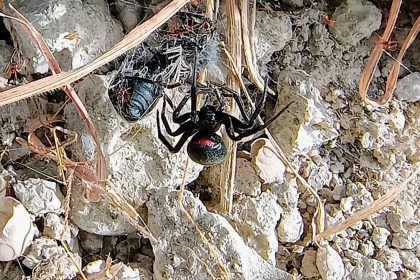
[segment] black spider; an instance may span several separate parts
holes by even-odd
[[[238,141],[245,137],[249,136],[267,127],[289,107],[292,103],[287,104],[282,110],[264,124],[260,125],[256,125],[256,120],[262,111],[264,106],[267,94],[266,88],[267,82],[265,84],[264,92],[257,102],[255,110],[250,117],[246,114],[243,102],[238,94],[223,87],[219,87],[222,91],[222,96],[217,97],[220,105],[219,107],[211,105],[206,102],[198,111],[196,107],[197,91],[196,79],[194,70],[191,92],[184,97],[175,109],[172,102],[165,94],[161,113],[159,119],[159,111],[157,111],[157,115],[158,137],[167,148],[173,153],[177,153],[192,135],[192,139],[188,143],[187,150],[189,157],[194,161],[203,165],[212,165],[220,163],[225,159],[226,153],[226,147],[221,137],[215,133],[220,129],[222,124],[225,126],[227,135],[234,141]],[[223,97],[233,97],[238,104],[238,107],[244,120],[244,122],[224,112],[223,111]],[[166,102],[171,106],[173,110],[172,119],[174,123],[180,124],[179,128],[172,132],[165,114]],[[169,136],[175,136],[182,135],[175,147],[171,145],[162,133],[160,125],[160,117]],[[181,111],[189,99],[191,100],[191,112],[180,115]],[[202,90],[207,90],[210,88],[202,88]]]

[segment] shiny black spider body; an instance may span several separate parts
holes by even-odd
[[[203,165],[213,165],[221,163],[225,159],[226,153],[226,147],[221,137],[215,133],[224,125],[228,136],[234,141],[238,141],[257,132],[262,130],[267,127],[289,107],[291,103],[287,105],[277,114],[262,125],[257,125],[256,121],[264,107],[267,94],[266,88],[257,103],[254,111],[250,117],[247,114],[240,96],[235,92],[221,86],[217,86],[212,88],[197,88],[194,74],[191,88],[191,92],[184,97],[176,108],[168,97],[165,94],[161,114],[157,113],[158,137],[167,148],[173,153],[178,153],[190,137],[192,137],[188,144],[187,149],[188,154],[191,159],[196,162]],[[196,107],[197,92],[202,91],[208,93],[211,89],[215,90],[218,100],[219,106],[210,105],[207,101],[198,111]],[[243,119],[242,121],[224,112],[224,98],[233,97],[237,103]],[[175,131],[172,131],[165,115],[166,103],[168,103],[173,110],[172,117],[173,122],[180,125]],[[160,126],[160,120],[162,120],[165,129],[170,136],[181,136],[178,142],[173,147],[162,133]],[[189,99],[191,102],[191,109],[189,113],[179,114]]]

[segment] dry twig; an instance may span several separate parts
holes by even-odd
[[[374,202],[369,206],[353,215],[341,222],[335,225],[331,228],[325,231],[320,233],[315,237],[315,241],[320,241],[326,238],[331,235],[342,231],[354,225],[358,222],[369,218],[369,216],[379,211],[383,208],[387,206],[396,198],[398,194],[405,190],[409,182],[416,178],[420,173],[420,166],[418,166],[416,170],[407,178],[400,184],[392,189],[387,193],[379,199]]]
[[[386,28],[384,32],[376,44],[366,64],[361,76],[359,83],[359,94],[362,99],[373,105],[380,106],[385,105],[391,98],[395,89],[401,64],[402,64],[402,59],[405,53],[420,31],[420,15],[417,19],[410,32],[404,42],[396,60],[388,76],[386,86],[385,94],[378,100],[372,100],[367,97],[367,92],[375,71],[375,69],[384,51],[389,45],[389,39],[394,28],[397,19],[402,0],[394,0],[392,4]]]

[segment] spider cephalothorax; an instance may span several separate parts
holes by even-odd
[[[184,97],[176,108],[168,97],[164,95],[162,110],[161,114],[157,113],[158,137],[171,152],[176,153],[180,150],[188,139],[192,136],[187,148],[188,155],[194,161],[203,165],[214,165],[222,162],[226,155],[226,147],[221,137],[215,133],[220,129],[221,125],[225,126],[227,135],[234,141],[238,141],[245,137],[249,136],[267,127],[289,107],[290,103],[272,118],[262,125],[257,125],[257,118],[263,110],[267,94],[266,85],[263,93],[257,103],[255,109],[250,118],[247,114],[240,96],[235,92],[221,86],[203,87],[197,88],[195,78],[194,74],[191,88],[191,92]],[[215,93],[220,106],[215,106],[208,104],[208,98],[202,107],[198,111],[196,107],[197,93],[197,89],[210,94]],[[233,97],[238,104],[243,120],[240,120],[224,112],[224,98]],[[180,125],[175,131],[172,131],[165,115],[166,103],[168,103],[173,110],[172,118],[173,122]],[[176,145],[172,146],[161,132],[160,123],[160,118],[169,136],[176,136],[181,135],[180,139]],[[191,109],[189,113],[179,114],[189,99],[191,100]]]

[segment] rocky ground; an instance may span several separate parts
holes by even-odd
[[[218,210],[220,166],[206,167],[191,162],[184,168],[188,157],[185,150],[173,155],[157,138],[155,111],[138,122],[128,122],[119,116],[108,97],[108,87],[121,62],[114,61],[74,85],[96,127],[107,158],[110,184],[115,192],[123,196],[145,221],[151,236],[146,236],[117,209],[104,200],[94,201],[86,199],[86,183],[75,178],[71,188],[23,166],[28,166],[60,179],[56,162],[33,153],[17,142],[18,138],[28,139],[40,115],[58,113],[61,118],[57,125],[77,134],[77,141],[66,148],[71,159],[81,161],[95,159],[94,143],[73,104],[65,102],[65,93],[58,91],[0,107],[1,171],[0,190],[0,279],[83,279],[76,266],[82,268],[87,279],[254,279],[420,279],[419,176],[410,181],[396,199],[369,217],[319,242],[311,242],[313,218],[319,208],[313,195],[298,184],[294,175],[273,153],[269,141],[262,139],[239,145],[234,206],[230,215]],[[360,75],[375,44],[384,30],[391,5],[390,1],[370,0],[323,1],[287,0],[281,1],[259,1],[256,22],[256,55],[262,76],[269,75],[271,88],[279,94],[277,100],[270,98],[265,114],[269,117],[293,100],[291,108],[273,123],[269,130],[294,167],[319,195],[325,207],[325,225],[327,229],[368,207],[412,174],[419,167],[420,125],[420,40],[416,38],[404,57],[395,94],[386,106],[376,107],[364,103],[358,93]],[[65,0],[51,1],[13,1],[14,6],[39,30],[64,71],[79,67],[110,48],[140,21],[154,13],[143,1]],[[24,32],[10,32],[10,21],[0,23],[0,75],[0,91],[44,76],[49,72],[46,60]],[[402,4],[393,38],[398,44],[396,50],[388,49],[377,67],[368,94],[372,99],[383,95],[387,78],[401,44],[420,12],[420,1],[406,1]],[[226,69],[218,58],[209,63],[208,79],[224,82]],[[221,41],[226,24],[222,17],[216,24]],[[187,183],[181,208],[179,185]],[[39,139],[48,139],[47,131],[36,130]],[[17,62],[18,71],[10,72],[10,62]]]

